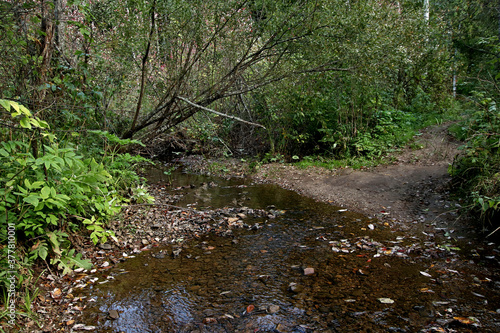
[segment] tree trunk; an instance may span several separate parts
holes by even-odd
[[[65,13],[65,9],[67,5],[67,0],[54,0],[54,17],[56,26],[55,27],[55,43],[61,56],[63,56],[65,51],[65,46],[66,42],[65,37],[66,32]]]
[[[135,129],[140,112],[143,98],[146,80],[147,67],[147,63],[151,46],[152,39],[155,31],[155,12],[156,0],[154,0],[151,9],[151,27],[149,35],[145,53],[142,59],[142,71],[141,78],[140,91],[136,109],[131,127],[125,136],[127,138],[131,138],[135,132]]]
[[[55,26],[52,13],[50,11],[51,7],[48,0],[42,0],[41,3],[41,29],[40,27],[41,34],[39,38],[39,48],[38,53],[41,58],[38,68],[38,76],[36,80],[36,86],[40,86],[46,82],[47,73],[50,71],[51,65],[50,67],[54,48],[54,40]],[[35,104],[40,103],[45,99],[45,89],[39,89],[36,98]]]
[[[426,22],[429,22],[430,14],[430,5],[429,0],[424,0],[424,17]]]

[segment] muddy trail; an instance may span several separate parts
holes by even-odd
[[[458,148],[461,143],[448,134],[448,124],[428,128],[419,133],[408,147],[393,154],[391,163],[371,168],[364,168],[360,170],[346,169],[327,170],[320,168],[299,169],[289,165],[272,164],[263,166],[255,177],[263,182],[274,183],[320,201],[329,202],[371,216],[401,222],[401,228],[425,227],[426,222],[456,229],[468,228],[467,224],[458,222],[460,203],[451,201],[449,197],[448,184],[451,179],[448,173],[448,167],[459,152]]]
[[[499,248],[497,244],[477,237],[458,215],[459,202],[452,201],[447,192],[447,167],[455,155],[458,144],[448,137],[445,125],[426,130],[416,138],[420,150],[408,149],[396,155],[392,164],[367,170],[327,170],[316,168],[301,170],[291,165],[277,164],[263,165],[253,177],[244,176],[245,167],[235,160],[213,161],[197,158],[184,159],[184,168],[172,174],[169,167],[150,170],[147,174],[156,206],[131,206],[110,226],[116,233],[117,241],[95,247],[85,239],[80,242],[81,251],[95,263],[92,271],[81,270],[62,278],[45,272],[39,280],[41,293],[32,307],[39,317],[39,323],[28,320],[14,331],[41,332],[65,331],[130,332],[500,332],[500,281]],[[234,177],[214,177],[213,163],[223,166]]]

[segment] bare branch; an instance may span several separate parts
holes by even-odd
[[[260,127],[266,129],[266,127],[260,124],[255,123],[247,121],[235,116],[225,114],[208,108],[198,104],[194,103],[183,97],[179,96],[177,96],[177,98],[191,105],[192,106],[200,109],[206,111],[228,118],[244,123],[254,126]]]

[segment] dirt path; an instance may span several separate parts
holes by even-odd
[[[422,147],[416,150],[408,147],[401,152],[393,156],[394,162],[390,165],[386,165],[364,170],[353,170],[349,168],[331,171],[319,168],[298,169],[292,165],[272,164],[262,166],[254,177],[260,181],[274,183],[302,194],[371,216],[390,220],[401,225],[401,229],[428,227],[444,227],[460,229],[460,225],[456,224],[458,203],[450,201],[446,186],[450,180],[447,170],[458,150],[459,143],[448,134],[448,124],[426,128],[416,137],[411,147]]]

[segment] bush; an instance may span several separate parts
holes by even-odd
[[[465,145],[461,147],[462,152],[456,158],[449,171],[453,178],[454,184],[467,198],[471,212],[479,212],[483,222],[498,227],[500,211],[500,113],[497,109],[495,101],[486,97],[482,94],[476,94],[476,98],[480,97],[479,101],[482,108],[473,112],[467,121],[455,127],[454,131],[467,137]]]
[[[69,234],[83,229],[87,231],[95,244],[106,241],[108,237],[114,237],[113,233],[105,229],[105,225],[121,208],[128,200],[125,189],[139,182],[139,178],[133,171],[134,164],[145,161],[145,159],[117,153],[116,145],[130,143],[121,141],[117,138],[104,132],[95,133],[116,144],[101,150],[100,156],[85,158],[79,154],[76,148],[68,143],[59,142],[55,136],[49,132],[47,123],[32,116],[29,110],[15,101],[0,100],[1,105],[12,115],[5,119],[17,132],[4,131],[0,134],[10,139],[0,144],[0,240],[2,247],[0,262],[5,265],[7,258],[7,226],[15,227],[16,237],[16,255],[18,264],[22,261],[32,262],[39,259],[49,262],[66,274],[76,267],[91,268],[91,262],[75,252],[69,239]],[[152,199],[145,190],[135,191],[137,199],[148,200]]]

